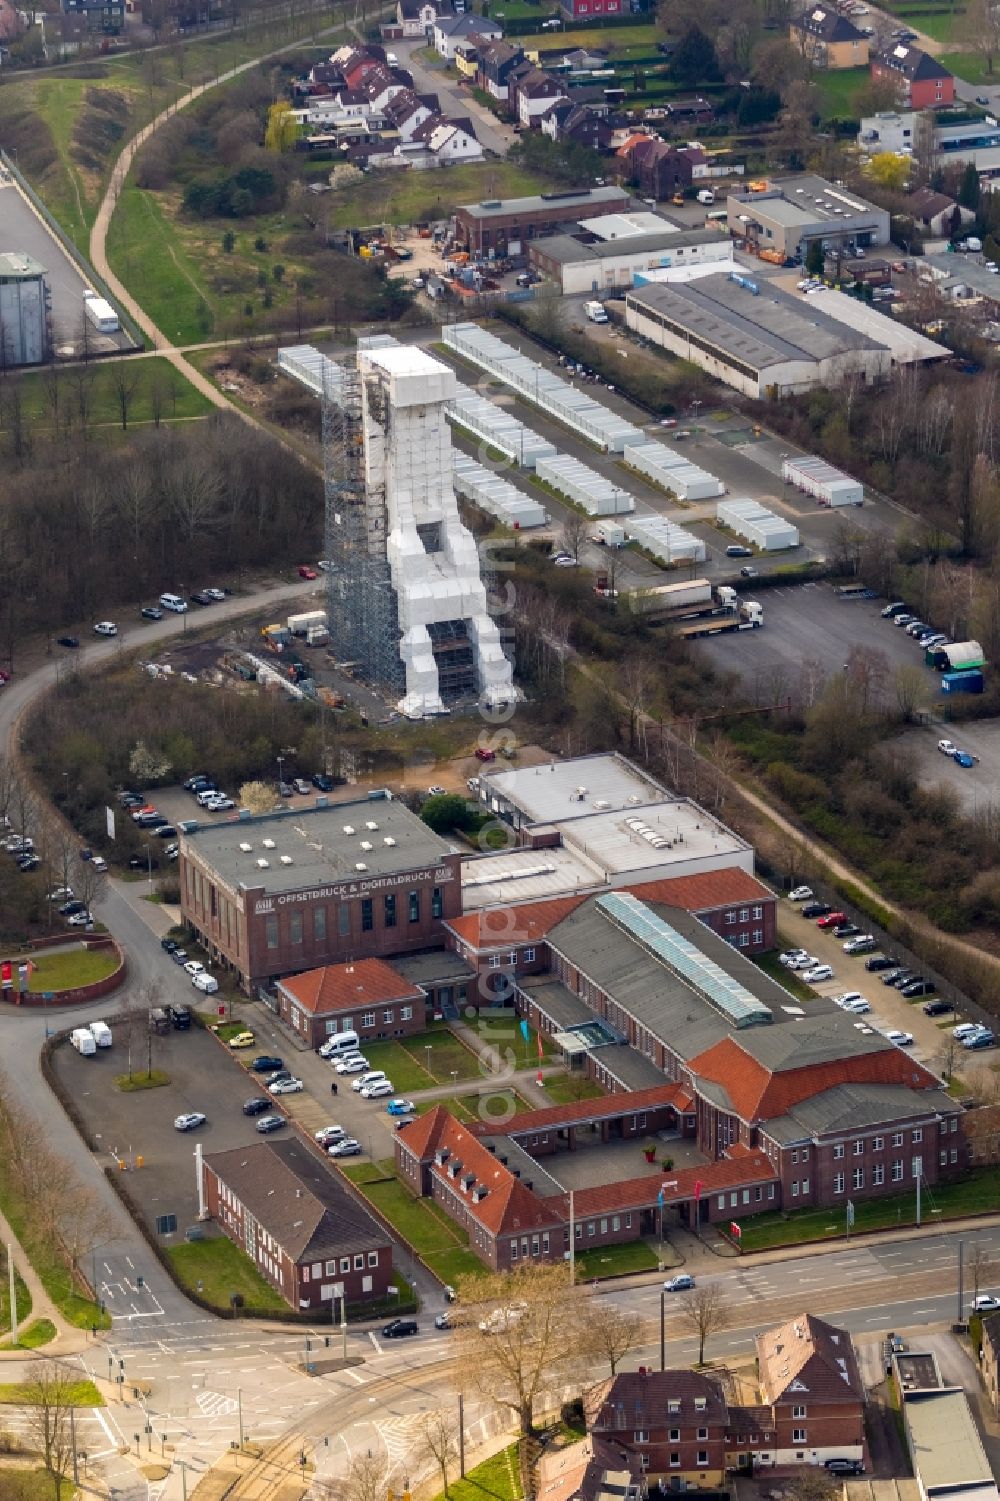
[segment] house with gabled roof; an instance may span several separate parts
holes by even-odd
[[[813,6],[790,21],[789,41],[813,66],[834,70],[868,65],[869,59],[869,39],[839,10],[822,3]]]
[[[937,58],[924,51],[909,44],[899,43],[876,54],[871,60],[872,81],[890,83],[896,87],[898,107],[917,111],[927,108],[936,108],[953,103],[955,96],[955,78]]]
[[[865,1414],[866,1389],[850,1334],[809,1313],[800,1313],[795,1318],[756,1337],[756,1346],[761,1404],[769,1409],[773,1448],[754,1454],[755,1465],[824,1464],[827,1459],[838,1457],[863,1460],[865,1453]]]

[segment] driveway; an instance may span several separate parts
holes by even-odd
[[[421,42],[414,41],[407,43],[396,43],[395,47],[402,67],[412,74],[415,92],[419,94],[433,93],[438,96],[442,112],[446,115],[471,117],[477,137],[485,150],[503,158],[517,138],[517,134],[476,101],[470,90],[460,86],[454,74],[449,74],[443,65],[439,68],[431,67],[414,55],[424,46]]]

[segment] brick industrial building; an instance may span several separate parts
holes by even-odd
[[[392,1245],[381,1225],[354,1200],[334,1174],[302,1142],[265,1142],[209,1155],[202,1160],[202,1191],[209,1214],[294,1310],[320,1310],[332,1319],[340,1317],[342,1299],[349,1305],[384,1299],[392,1282]]]
[[[628,192],[616,187],[604,186],[591,189],[504,200],[486,200],[476,204],[461,205],[456,212],[456,236],[461,246],[472,254],[486,256],[517,256],[526,254],[528,243],[592,213],[605,213],[627,209],[630,199]]]
[[[401,954],[444,946],[443,920],[461,913],[460,855],[404,806],[385,793],[354,802],[295,809],[208,825],[180,836],[179,873],[182,917],[194,929],[214,960],[236,973],[246,991],[275,977],[355,958]]]
[[[284,979],[275,985],[281,1017],[315,1049],[337,1032],[356,1031],[361,1043],[422,1033],[427,1028],[427,996],[385,961],[369,959],[343,965],[326,966]]]

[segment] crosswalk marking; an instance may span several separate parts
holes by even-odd
[[[196,1403],[203,1416],[211,1418],[231,1414],[237,1411],[238,1405],[236,1399],[227,1395],[205,1390],[198,1393],[196,1397]]]

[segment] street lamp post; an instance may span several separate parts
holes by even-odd
[[[660,1295],[660,1369],[662,1373],[665,1369],[665,1291],[661,1288]]]
[[[278,780],[279,784],[278,789],[280,797],[283,780],[283,765],[284,759],[283,755],[279,754],[277,756],[277,762],[279,775]]]
[[[426,1070],[429,1077],[433,1078],[431,1070],[431,1062],[432,1044],[425,1044],[426,1066]]]

